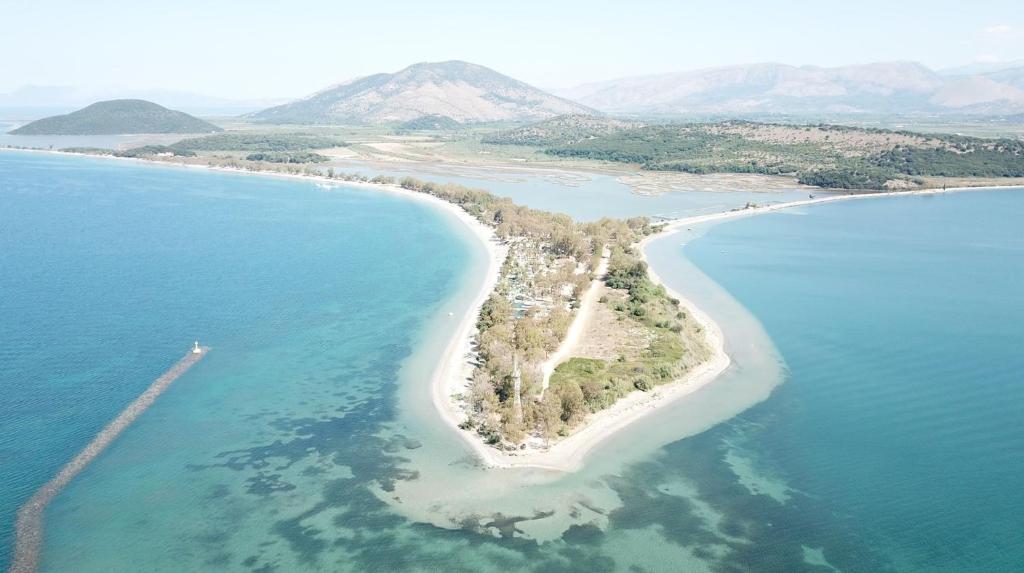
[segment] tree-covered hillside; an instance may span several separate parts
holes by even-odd
[[[131,134],[199,133],[220,132],[221,128],[185,113],[168,109],[154,103],[143,100],[126,99],[98,102],[70,114],[47,117],[27,124],[10,132],[16,135],[108,135]]]
[[[1024,142],[1010,139],[987,139],[826,125],[791,125],[735,121],[711,123],[645,125],[589,117],[578,120],[563,117],[500,133],[483,140],[487,143],[541,147],[550,156],[639,164],[647,170],[679,171],[698,174],[713,173],[752,173],[772,175],[794,175],[803,183],[833,188],[878,189],[915,186],[921,183],[917,178],[928,176],[955,177],[1024,177]]]

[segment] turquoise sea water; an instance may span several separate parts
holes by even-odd
[[[74,158],[0,153],[0,349],[0,481],[0,522],[6,535],[16,505],[198,337],[215,348],[61,494],[47,512],[43,571],[816,571],[1006,571],[1021,561],[1021,406],[1022,239],[1012,216],[1024,206],[1022,194],[990,193],[857,201],[741,220],[653,243],[648,255],[662,277],[721,321],[737,365],[718,383],[636,425],[597,450],[581,473],[565,477],[484,472],[421,400],[430,369],[482,268],[481,249],[445,213],[389,195],[352,189],[325,192],[308,183]],[[435,524],[449,497],[471,498],[484,491],[442,528]],[[730,291],[741,305],[703,278],[684,256]]]
[[[177,473],[209,475],[193,466],[230,464],[221,450],[243,447],[281,433],[292,434],[326,411],[338,416],[358,404],[370,410],[360,424],[387,416],[387,404],[381,402],[423,322],[473,267],[475,245],[460,237],[451,218],[421,204],[378,192],[350,189],[325,192],[309,183],[23,153],[0,153],[0,395],[0,562],[8,561],[14,510],[126,404],[185,352],[195,337],[215,350],[181,380],[50,508],[51,542],[69,555],[96,542],[80,532],[83,514],[94,511],[109,528],[94,532],[101,537],[125,528],[138,533],[140,520],[176,512],[178,503],[198,504],[214,493],[177,479]],[[100,492],[141,495],[131,515],[114,516]],[[281,487],[275,473],[259,471],[244,487],[263,496]],[[83,570],[82,566],[46,557],[56,571]],[[119,570],[131,570],[129,554],[115,551],[104,558],[125,560]],[[338,433],[350,440],[358,425]]]
[[[740,497],[725,501],[747,517],[750,529],[761,529],[763,545],[774,548],[802,538],[802,545],[823,550],[825,558],[842,571],[1013,571],[1024,563],[1024,494],[1020,487],[1024,466],[1024,295],[1024,238],[1017,215],[1024,207],[1024,192],[1019,190],[857,201],[756,217],[714,227],[684,248],[683,253],[758,316],[785,361],[789,375],[768,401],[696,438],[668,447],[665,468],[694,457],[721,471],[737,453],[770,476],[783,505]],[[711,462],[718,452],[723,463]]]

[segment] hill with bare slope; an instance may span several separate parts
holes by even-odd
[[[381,73],[356,79],[323,90],[306,98],[251,114],[249,118],[255,121],[273,123],[332,124],[378,124],[406,122],[424,117],[449,118],[460,123],[519,121],[534,121],[564,114],[586,114],[594,112],[587,107],[550,94],[485,67],[461,61],[450,61],[437,63],[418,63],[395,73]]]

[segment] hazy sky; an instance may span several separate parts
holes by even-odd
[[[530,1],[331,1],[103,0],[0,0],[0,93],[28,84],[99,88],[116,87],[177,89],[218,96],[244,98],[299,96],[354,76],[399,69],[414,62],[460,59],[482,64],[541,87],[561,87],[614,77],[733,64],[772,61],[794,64],[835,65],[890,60],[915,60],[939,68],[978,62],[1024,59],[1024,10],[1020,0],[947,1],[943,0],[777,1]]]

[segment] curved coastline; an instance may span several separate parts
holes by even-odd
[[[496,285],[499,272],[507,251],[499,242],[493,230],[456,205],[430,195],[405,189],[397,185],[339,181],[319,176],[248,170],[133,158],[120,158],[44,150],[11,150],[84,156],[99,159],[116,159],[170,167],[196,168],[229,173],[307,180],[331,187],[353,187],[394,193],[410,199],[424,201],[455,216],[485,247],[489,258],[485,279],[475,294],[469,310],[461,319],[454,335],[445,347],[430,377],[432,403],[445,424],[450,427],[483,463],[486,468],[531,468],[561,472],[573,472],[581,468],[585,457],[601,444],[624,428],[666,405],[693,393],[714,381],[729,367],[731,360],[725,349],[725,340],[719,325],[691,301],[664,283],[653,268],[648,268],[652,281],[663,286],[700,323],[712,348],[712,357],[680,379],[649,392],[633,392],[607,409],[592,415],[587,423],[577,431],[545,450],[506,453],[485,444],[481,438],[459,428],[462,416],[452,397],[464,390],[472,371],[472,364],[467,358],[472,351],[476,319],[483,304]],[[987,186],[836,195],[687,217],[670,221],[663,225],[663,232],[645,238],[639,245],[641,256],[646,263],[645,246],[651,241],[665,238],[689,226],[751,216],[815,204],[858,199],[930,195],[955,192],[1017,189],[1021,186]]]

